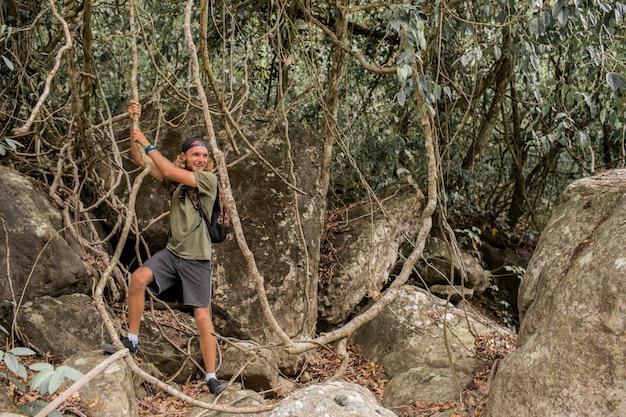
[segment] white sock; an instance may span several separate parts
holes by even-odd
[[[206,380],[207,382],[211,379],[217,379],[216,374],[214,373],[207,373],[205,378],[205,382]]]
[[[138,335],[129,332],[126,337],[130,340],[134,347],[137,347],[139,343],[138,340]]]

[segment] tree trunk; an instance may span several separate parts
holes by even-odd
[[[336,129],[335,129],[337,117],[339,96],[339,86],[345,58],[345,54],[342,48],[335,46],[335,50],[333,56],[326,91],[321,128],[321,135],[324,142],[324,150],[320,186],[320,194],[325,197],[329,189],[330,178],[330,168],[336,135]],[[344,43],[347,36],[348,20],[345,12],[348,4],[348,0],[338,0],[336,9],[337,13],[336,28],[335,32],[338,41]]]
[[[508,211],[508,224],[512,229],[516,224],[524,212],[524,205],[527,198],[526,191],[526,180],[523,170],[526,160],[525,142],[521,131],[519,109],[515,84],[515,80],[511,80],[511,97],[513,134],[509,143],[509,147],[512,158],[511,169],[514,183],[512,196]]]
[[[496,75],[496,83],[494,95],[489,109],[483,121],[480,130],[473,140],[461,167],[465,170],[470,170],[488,141],[494,128],[498,120],[498,112],[503,101],[505,92],[512,75],[512,66],[508,56],[502,59]]]

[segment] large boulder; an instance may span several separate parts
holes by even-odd
[[[487,415],[493,417],[512,415],[520,417],[540,416],[626,416],[626,351],[624,347],[626,340],[626,256],[624,248],[626,237],[626,170],[614,170],[576,181],[568,187],[542,234],[520,287],[519,300],[521,324],[517,349],[507,356],[500,365],[490,390]]]
[[[388,282],[389,274],[397,260],[400,245],[414,238],[418,230],[417,225],[424,206],[424,197],[420,190],[409,184],[389,186],[374,200],[369,201],[346,210],[341,221],[341,229],[332,235],[332,250],[327,251],[333,254],[332,265],[329,281],[321,286],[319,297],[319,320],[318,325],[320,329],[340,325],[353,313],[356,306],[377,296]]]
[[[467,311],[463,311],[419,288],[407,285],[398,290],[397,298],[374,319],[360,328],[354,335],[354,339],[362,348],[367,357],[383,368],[390,381],[386,388],[382,405],[393,409],[405,407],[413,401],[422,400],[431,402],[455,400],[462,389],[467,388],[471,385],[473,374],[486,365],[476,357],[476,336],[489,334],[495,331],[476,319],[472,318]],[[456,377],[451,374],[450,359],[454,365]]]
[[[103,327],[101,318],[91,298],[87,295],[78,293],[57,297],[44,296],[26,303],[18,310],[17,321],[24,342],[41,352],[61,360],[77,353],[99,349],[102,345]]]
[[[344,381],[335,381],[316,384],[301,389],[290,396],[280,401],[274,409],[270,412],[269,417],[287,417],[296,416],[319,417],[360,417],[367,416],[388,417],[397,416],[393,412],[380,406],[372,393],[362,386]]]
[[[100,417],[135,417],[139,416],[132,375],[125,361],[121,358],[111,364],[90,381],[89,384],[79,389],[79,404],[95,416]],[[67,358],[64,365],[78,370],[85,374],[93,369],[106,359],[101,350],[86,352]]]
[[[82,260],[84,253],[79,244],[68,234],[64,233],[60,211],[32,180],[9,168],[0,165],[0,219],[4,219],[0,225],[0,270],[9,272],[9,277],[0,280],[0,298],[3,308],[32,300],[43,295],[57,296],[74,293],[90,293],[92,286],[93,272]]]

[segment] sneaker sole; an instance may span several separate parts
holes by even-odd
[[[107,353],[112,354],[116,353],[117,351],[117,349],[111,344],[109,343],[102,346],[102,350]],[[129,354],[130,352],[131,357],[134,357],[136,351],[134,352],[129,349]]]
[[[225,391],[227,389],[228,385],[229,384],[223,383],[221,383],[216,389],[213,393],[209,388],[209,392],[214,395],[218,395]]]

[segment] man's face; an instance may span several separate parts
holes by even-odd
[[[203,171],[207,165],[209,156],[208,153],[208,149],[204,146],[193,146],[183,154],[182,158],[185,163],[185,168],[190,171],[199,172]]]

